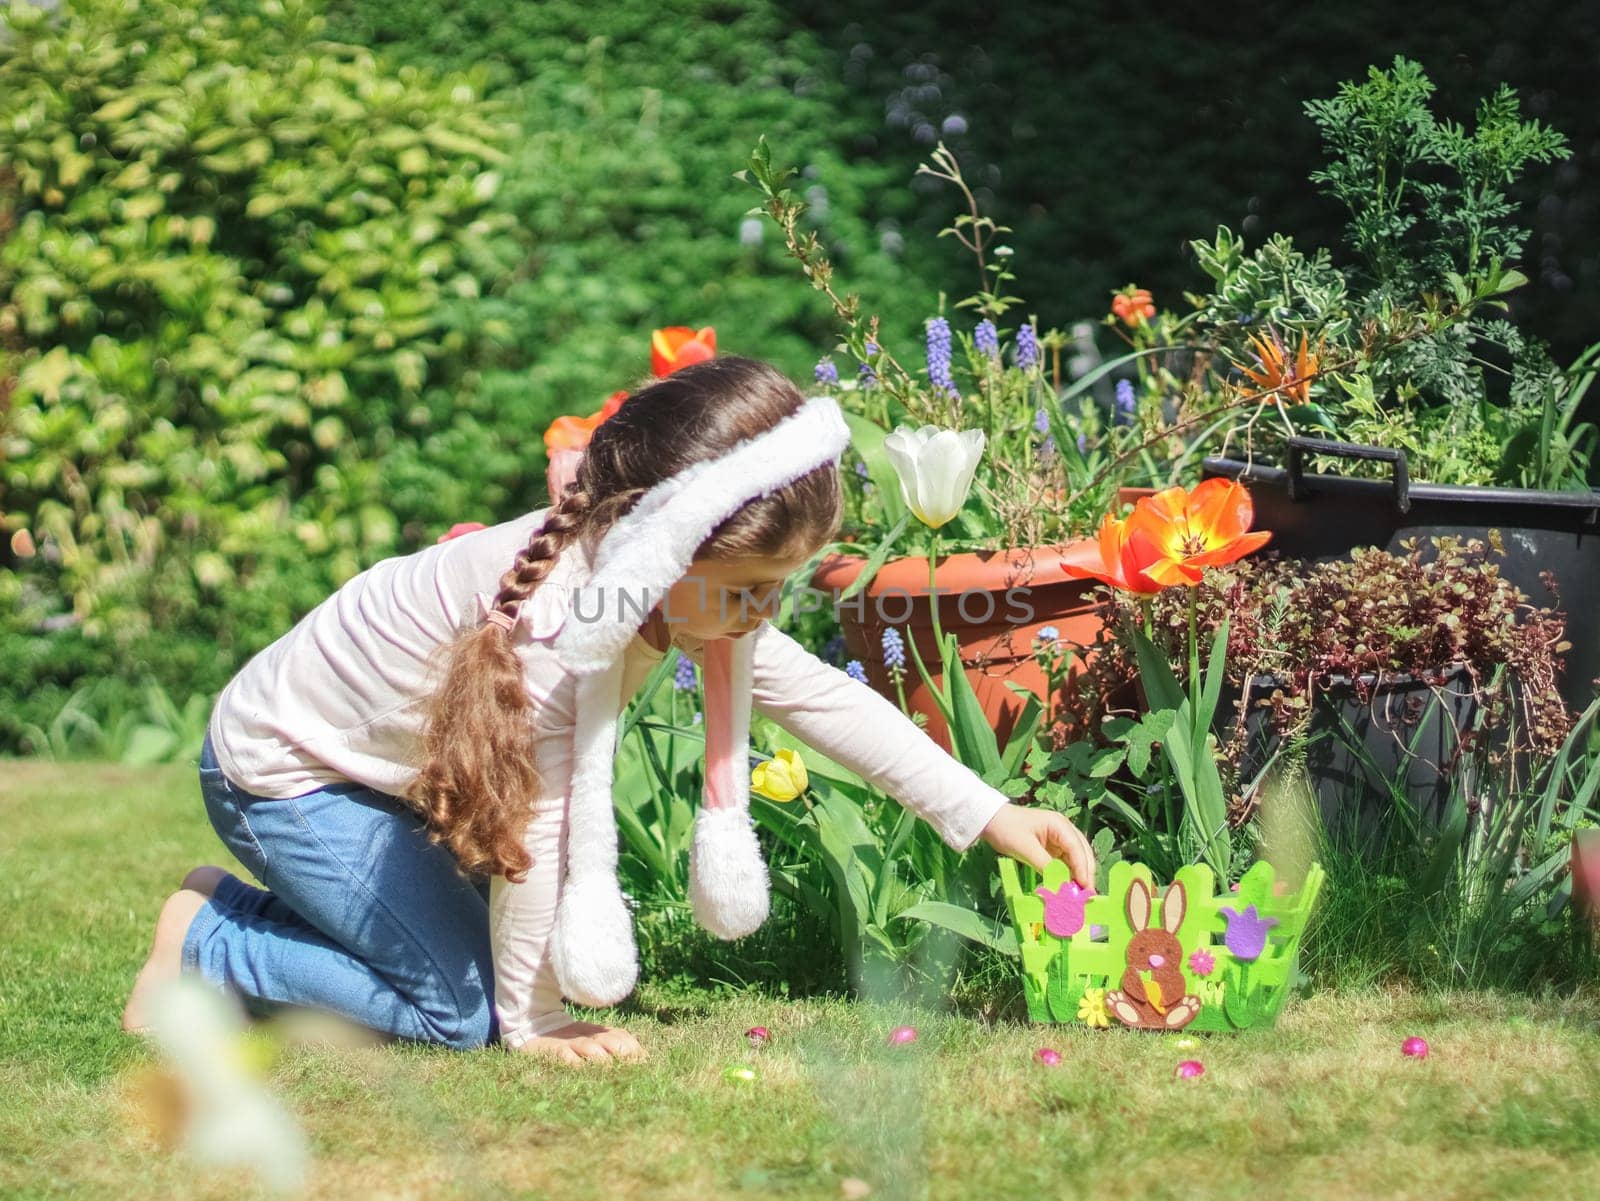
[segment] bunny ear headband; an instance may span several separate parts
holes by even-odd
[[[553,644],[558,660],[578,677],[566,868],[553,933],[552,958],[563,991],[572,1001],[591,1006],[613,1005],[631,993],[637,976],[637,958],[630,915],[617,878],[618,841],[612,794],[623,651],[651,609],[686,572],[696,551],[720,524],[743,505],[841,457],[850,435],[835,400],[821,396],[808,399],[794,414],[717,458],[698,462],[653,487],[605,533],[595,552],[587,582],[572,591],[570,610]],[[707,640],[704,657],[706,764],[703,804],[696,818],[690,857],[690,897],[700,925],[722,938],[736,938],[755,930],[767,918],[769,881],[749,813],[748,744],[752,648],[749,636]]]

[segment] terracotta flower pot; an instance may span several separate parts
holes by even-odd
[[[1103,627],[1104,596],[1094,581],[1069,579],[1059,568],[1063,558],[1084,556],[1095,544],[1090,538],[1061,545],[942,555],[934,574],[943,632],[955,635],[967,676],[1002,745],[1010,735],[1024,702],[1006,686],[1009,681],[1044,699],[1048,681],[1033,653],[1038,631],[1049,625],[1070,649],[1092,645]],[[927,557],[909,557],[885,563],[858,599],[861,606],[841,605],[839,619],[848,656],[862,662],[873,688],[898,703],[898,694],[883,658],[882,635],[891,625],[916,646],[935,683],[943,679],[932,630]],[[926,730],[942,748],[950,749],[950,735],[933,699],[917,671],[908,646],[903,678],[907,708],[927,716]],[[811,582],[816,589],[844,591],[858,577],[866,558],[835,554],[823,559]],[[1120,499],[1126,506],[1150,490],[1123,489]],[[1068,672],[1080,670],[1084,662],[1075,654]]]

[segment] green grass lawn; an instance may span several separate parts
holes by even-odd
[[[644,1064],[565,1069],[491,1050],[463,1055],[421,1047],[289,1048],[273,1067],[270,1082],[312,1136],[311,1194],[324,1198],[493,1197],[564,1198],[841,1197],[844,1178],[866,1180],[876,1197],[991,1198],[1417,1197],[1594,1197],[1600,1173],[1600,1004],[1483,994],[1323,993],[1291,1005],[1275,1032],[1210,1039],[1185,1052],[1162,1036],[1033,1028],[829,999],[786,1001],[756,995],[669,995],[646,984],[622,1019],[652,1052]],[[152,1053],[117,1028],[120,1009],[162,899],[195,862],[230,863],[205,822],[192,769],[0,762],[0,1199],[238,1197],[257,1191],[220,1171],[197,1172],[134,1119],[127,1084]],[[903,1021],[919,1026],[919,1042],[890,1050],[883,1035]],[[1414,1033],[1433,1044],[1426,1062],[1402,1058],[1398,1045]],[[768,1048],[750,1051],[741,1032],[759,1022],[774,1032]],[[1174,1080],[1174,1064],[1190,1056],[1205,1062],[1203,1079]],[[1058,1047],[1065,1062],[1051,1069],[1031,1060],[1039,1045]],[[726,1067],[749,1063],[759,1074],[754,1084],[724,1079]]]

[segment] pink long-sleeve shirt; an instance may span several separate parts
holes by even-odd
[[[479,620],[477,593],[490,595],[548,510],[537,510],[409,555],[386,559],[354,577],[246,664],[223,691],[210,719],[210,732],[218,764],[233,784],[258,796],[289,797],[350,780],[399,797],[420,765],[422,704],[433,685],[437,653],[461,627]],[[512,639],[534,707],[531,729],[540,781],[524,839],[534,865],[521,885],[497,877],[491,882],[490,933],[494,959],[495,1001],[503,1040],[514,1046],[568,1022],[547,949],[563,872],[566,805],[571,775],[577,677],[562,667],[554,654],[553,637],[567,615],[572,589],[587,578],[589,562],[581,545],[572,542],[527,602]],[[751,632],[753,708],[919,814],[957,851],[970,846],[1007,798],[947,754],[887,699],[812,655],[770,622]],[[664,653],[636,633],[624,652],[622,698],[630,698]],[[700,646],[691,636],[677,633],[672,643],[698,661]]]

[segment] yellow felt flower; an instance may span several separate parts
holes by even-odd
[[[1105,1001],[1106,993],[1104,989],[1087,989],[1081,998],[1077,1016],[1079,1020],[1093,1027],[1105,1028],[1109,1026],[1110,1020]]]
[[[808,785],[808,774],[801,756],[792,749],[785,748],[777,751],[774,757],[755,766],[751,773],[751,787],[757,794],[776,802],[792,802],[805,791]]]

